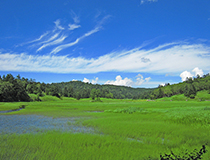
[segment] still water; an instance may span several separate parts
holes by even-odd
[[[0,134],[7,134],[14,133],[19,134],[30,133],[34,133],[43,132],[51,130],[56,130],[64,132],[70,132],[77,133],[75,132],[90,133],[94,133],[94,129],[92,128],[79,125],[79,126],[75,124],[75,121],[79,118],[72,118],[74,117],[68,118],[56,118],[38,115],[0,115]]]

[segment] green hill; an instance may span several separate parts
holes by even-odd
[[[206,75],[202,76],[204,77],[197,76],[197,78],[190,78],[183,82],[176,84],[170,85],[169,83],[164,86],[160,86],[151,93],[150,97],[151,99],[155,99],[162,98],[163,99],[167,97],[171,97],[172,98],[168,98],[172,100],[173,98],[179,100],[194,99],[203,101],[204,100],[209,100],[210,90],[210,75],[208,74]]]
[[[19,75],[15,78],[10,74],[0,76],[0,102],[4,102],[33,101],[44,101],[51,98],[43,95],[50,95],[58,98],[65,97],[72,97],[77,99],[84,98],[90,98],[94,99],[99,97],[103,98],[126,99],[145,99],[149,98],[151,93],[155,89],[151,88],[133,88],[124,86],[104,85],[86,83],[79,81],[74,81],[48,84],[37,82],[33,79],[24,78],[23,76],[22,79]]]

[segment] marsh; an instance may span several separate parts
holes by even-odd
[[[65,132],[71,132],[75,133],[76,132],[89,133],[93,133],[94,129],[92,128],[79,125],[79,126],[75,124],[76,120],[80,119],[78,118],[72,118],[74,117],[66,118],[56,118],[38,115],[0,115],[0,133],[2,134],[15,133],[19,134],[30,133],[35,133],[42,132],[50,130],[57,130]]]

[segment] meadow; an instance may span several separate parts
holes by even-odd
[[[17,115],[21,116],[28,115],[35,115],[49,117],[53,119],[62,118],[75,118],[73,123],[70,119],[68,123],[69,127],[73,125],[88,128],[92,128],[91,132],[84,131],[80,132],[61,130],[58,128],[54,128],[46,130],[39,130],[36,132],[17,133],[15,132],[11,133],[1,132],[0,137],[0,159],[34,159],[83,159],[123,159],[127,160],[129,159],[156,160],[160,159],[160,154],[167,154],[172,151],[177,155],[183,155],[191,152],[195,149],[199,150],[204,144],[208,151],[201,158],[205,160],[210,160],[210,101],[201,101],[197,99],[193,100],[182,100],[182,95],[178,97],[166,98],[153,101],[141,100],[132,100],[126,99],[122,100],[101,98],[102,102],[92,102],[91,99],[82,99],[78,100],[71,98],[64,98],[60,99],[56,97],[48,96],[41,97],[42,102],[28,102],[0,103],[0,111],[11,110],[16,109],[24,105],[25,109],[17,111],[5,113],[0,113],[0,116],[10,116]],[[1,122],[0,123],[4,123],[4,118]],[[61,125],[60,123],[54,125]]]

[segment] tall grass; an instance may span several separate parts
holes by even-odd
[[[197,148],[198,149],[205,144],[209,150],[210,140],[210,102],[206,101],[201,102],[191,101],[151,101],[151,102],[136,100],[126,100],[102,99],[103,102],[91,102],[91,99],[85,99],[77,100],[70,98],[65,98],[54,101],[48,99],[44,102],[4,103],[0,103],[0,110],[5,110],[5,108],[15,108],[21,105],[26,105],[26,108],[20,111],[9,113],[5,113],[5,115],[16,114],[35,114],[56,117],[79,117],[77,124],[81,124],[85,126],[95,128],[99,134],[81,134],[65,133],[58,131],[35,134],[25,134],[19,135],[13,134],[0,136],[0,159],[127,159],[159,159],[161,154],[173,152],[179,154],[186,150],[192,151]],[[210,150],[202,158],[208,160],[210,159]],[[92,112],[94,111],[103,111],[101,112]],[[108,112],[102,112],[106,110]]]
[[[98,159],[96,160],[105,159],[143,159],[147,159],[149,155],[155,159],[157,159],[159,152],[153,148],[155,146],[147,146],[143,144],[132,141],[126,141],[118,137],[119,138],[109,136],[93,135],[76,134],[53,132],[47,132],[49,133],[40,134],[32,135],[34,134],[16,135],[12,135],[8,137],[5,135],[0,137],[0,146],[1,150],[0,155],[0,159],[28,159],[26,160],[35,159],[60,159],[64,160],[69,159]]]

